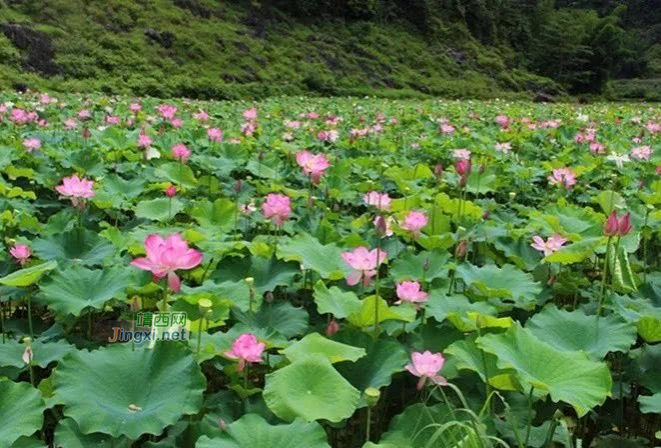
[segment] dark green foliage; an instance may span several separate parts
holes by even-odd
[[[603,93],[610,79],[655,77],[661,75],[661,13],[649,1],[457,0],[236,0],[229,2],[206,0],[31,0],[0,2],[0,88],[32,87],[51,90],[100,91],[110,93],[226,99],[306,94],[325,95],[351,94],[408,96],[413,92],[451,97],[531,96],[541,91],[548,94],[577,93]]]

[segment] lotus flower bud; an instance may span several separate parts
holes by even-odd
[[[611,237],[617,235],[618,231],[618,220],[616,212],[612,211],[609,216],[605,224],[604,223],[603,231],[604,235]]]
[[[470,161],[464,159],[460,159],[455,163],[455,167],[456,171],[460,176],[464,177],[468,174],[469,174],[471,169],[471,165]]]
[[[375,222],[376,232],[378,237],[382,237],[386,235],[387,231],[387,224],[385,219],[382,215],[378,215],[375,220]]]
[[[455,257],[458,258],[463,258],[466,254],[468,245],[466,240],[462,240],[457,246],[455,252]]]
[[[165,194],[166,196],[170,198],[174,197],[176,195],[177,191],[176,187],[173,185],[171,185],[166,189]]]
[[[440,179],[443,173],[443,166],[441,163],[437,163],[434,168],[434,174],[437,179]]]
[[[86,127],[85,127],[82,132],[82,137],[87,140],[88,139],[91,137],[91,133],[89,129]]]
[[[265,299],[267,303],[272,303],[274,300],[274,296],[272,292],[270,291],[268,291],[265,295]]]
[[[626,213],[619,221],[618,226],[618,232],[619,236],[626,236],[630,231],[632,227],[630,219],[630,213]]]
[[[340,327],[336,320],[332,319],[328,324],[325,332],[327,337],[331,337],[339,331]]]
[[[241,179],[237,179],[234,184],[234,189],[235,193],[240,193],[240,192],[242,188],[242,183]]]
[[[138,296],[134,296],[131,301],[130,306],[131,313],[132,312],[136,312],[140,310],[140,299]]]

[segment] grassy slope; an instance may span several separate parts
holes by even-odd
[[[504,49],[485,48],[472,39],[462,26],[453,23],[440,28],[439,36],[428,39],[403,24],[387,24],[331,22],[306,25],[283,16],[268,23],[255,19],[255,12],[240,4],[207,0],[15,0],[8,5],[8,0],[0,0],[0,23],[26,24],[52,41],[55,50],[54,61],[62,74],[46,77],[25,70],[25,61],[32,49],[17,49],[7,37],[0,33],[0,87],[9,88],[19,84],[50,90],[86,91],[98,90],[110,93],[132,93],[159,96],[193,96],[205,98],[261,97],[284,94],[375,94],[386,96],[439,95],[449,97],[489,97],[507,95],[525,96],[539,89],[554,91],[555,87],[551,81],[508,67],[512,55]],[[148,29],[155,38],[144,35]]]

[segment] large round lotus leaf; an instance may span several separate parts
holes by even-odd
[[[43,263],[16,271],[4,277],[0,278],[0,283],[1,285],[17,287],[24,287],[29,286],[37,282],[43,274],[56,268],[59,265],[54,260],[49,262]]]
[[[71,314],[78,317],[86,307],[97,309],[101,309],[107,301],[114,298],[121,299],[125,297],[125,290],[131,284],[130,280],[132,271],[125,268],[89,269],[79,265],[74,265],[69,268],[52,276],[41,288],[40,300],[47,304],[49,308],[62,315]]]
[[[48,448],[47,444],[43,441],[39,439],[35,434],[34,436],[30,437],[21,437],[12,444],[10,448]]]
[[[268,407],[280,418],[289,422],[300,417],[307,421],[323,419],[333,422],[338,422],[351,416],[356,408],[360,395],[359,391],[355,388],[334,369],[326,357],[313,356],[296,361],[292,364],[266,376],[266,383],[263,396]]]
[[[310,269],[316,272],[323,278],[327,278],[333,280],[338,280],[344,278],[350,271],[346,265],[342,260],[341,256],[342,250],[334,244],[324,245],[319,242],[316,238],[308,234],[302,234],[278,243],[277,252],[278,257],[287,261],[298,261],[306,269]]]
[[[318,312],[321,314],[328,313],[332,314],[337,318],[344,318],[352,314],[360,312],[362,305],[361,301],[355,293],[351,291],[343,291],[335,285],[328,289],[322,280],[321,280],[315,284],[314,291],[314,299],[317,305]]]
[[[280,425],[269,425],[261,416],[254,414],[248,414],[228,426],[226,432],[217,438],[211,439],[206,436],[201,437],[196,443],[195,448],[330,448],[325,432],[319,424],[314,422],[305,422],[301,420],[296,420],[290,424]]]
[[[515,369],[517,378],[526,392],[533,386],[538,392],[549,393],[553,401],[562,401],[573,406],[579,416],[583,416],[592,408],[602,403],[610,395],[612,381],[608,367],[604,363],[593,361],[583,352],[571,352],[561,351],[535,337],[530,331],[517,324],[509,328],[507,332],[499,334],[490,334],[477,339],[477,345],[486,352],[496,355],[498,367],[504,369]]]
[[[325,357],[332,363],[347,361],[355,361],[366,355],[366,351],[362,348],[359,348],[333,341],[324,337],[317,333],[311,333],[306,336],[285,349],[284,353],[290,361],[294,362],[309,356],[317,354]]]
[[[0,447],[9,447],[22,436],[29,436],[41,428],[44,420],[43,413],[46,408],[39,392],[28,383],[23,382],[16,383],[6,379],[0,379]]]
[[[164,428],[174,423],[184,415],[193,414],[199,410],[206,383],[197,363],[185,346],[174,342],[160,342],[151,350],[140,347],[133,351],[131,344],[119,344],[91,352],[73,352],[60,362],[54,374],[55,398],[65,405],[64,414],[76,421],[82,433],[87,434],[95,432],[109,434],[114,437],[125,436],[134,440],[145,434],[160,434]]]
[[[506,298],[512,300],[517,307],[525,308],[529,308],[535,305],[537,296],[541,291],[542,287],[540,283],[535,282],[531,274],[522,271],[512,265],[504,265],[501,269],[495,265],[488,265],[479,267],[464,263],[457,267],[457,276],[463,280],[469,288],[474,291],[480,296],[488,298]]]
[[[156,221],[164,221],[173,217],[182,210],[184,206],[182,202],[175,198],[169,198],[163,197],[150,200],[147,200],[139,202],[135,210],[136,217],[148,219]]]
[[[48,342],[38,339],[32,343],[32,352],[33,350],[32,364],[43,368],[47,367],[49,363],[62,359],[66,354],[75,349],[74,347],[63,340]],[[4,344],[0,345],[0,367],[9,367],[22,368],[27,366],[22,358],[25,349],[25,345],[14,340],[7,340]]]
[[[114,439],[110,436],[105,434],[95,433],[87,435],[82,434],[74,421],[68,417],[59,422],[55,430],[55,448],[86,448],[90,447],[99,448],[127,448],[130,444],[129,439]]]
[[[539,339],[545,341],[556,348],[563,351],[577,351],[582,350],[596,360],[602,360],[608,352],[627,352],[636,339],[636,327],[631,323],[626,323],[611,315],[606,317],[590,316],[579,310],[572,311],[572,312],[561,310],[553,306],[549,306],[531,318],[526,324],[526,328]]]
[[[640,405],[640,409],[642,413],[652,413],[657,414],[661,413],[661,391],[650,396],[643,395],[639,396],[638,401]]]
[[[104,260],[115,252],[114,246],[108,241],[98,236],[95,232],[86,229],[82,230],[77,228],[70,231],[45,238],[36,240],[33,244],[34,251],[42,260],[55,260],[62,263],[74,262],[75,264],[92,265],[100,264]]]

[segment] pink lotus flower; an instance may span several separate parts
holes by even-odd
[[[165,195],[170,198],[175,197],[177,192],[177,190],[176,186],[172,185],[171,185],[167,187],[165,191]]]
[[[69,130],[75,129],[77,127],[77,123],[74,119],[70,118],[64,121],[64,123],[65,128],[66,128]]]
[[[215,128],[208,128],[207,133],[208,137],[211,142],[222,142],[223,138],[223,132],[221,129]]]
[[[246,121],[248,122],[244,122],[241,126],[241,130],[242,134],[248,137],[252,136],[255,132],[256,131],[258,126],[257,126],[256,122],[252,121]]]
[[[372,191],[363,196],[363,199],[366,204],[373,206],[380,210],[390,210],[391,200],[387,193],[380,193]]]
[[[157,107],[157,109],[163,119],[168,120],[172,120],[176,114],[177,110],[177,107],[173,105],[161,105]]]
[[[173,146],[171,152],[173,157],[181,162],[185,164],[192,153],[184,144],[178,144]]]
[[[141,132],[138,138],[137,147],[142,148],[146,148],[150,147],[153,142],[151,138],[146,134]]]
[[[561,248],[567,240],[567,239],[559,235],[553,235],[546,240],[548,241],[544,241],[542,237],[538,236],[534,236],[533,239],[534,242],[530,245],[535,249],[544,253],[544,256],[547,256],[555,252]]]
[[[392,227],[394,221],[394,217],[390,216],[385,217],[381,215],[379,215],[374,218],[373,223],[377,230],[377,234],[380,234],[381,237],[391,237],[394,233]]]
[[[567,189],[571,187],[576,184],[576,176],[574,172],[570,169],[565,167],[566,168],[562,168],[554,169],[552,175],[548,177],[549,183],[553,185],[561,185]]]
[[[63,178],[61,185],[56,186],[56,191],[65,197],[69,197],[74,207],[81,207],[85,205],[85,200],[94,197],[95,193],[93,189],[94,182],[85,178],[80,178],[76,175]]]
[[[498,115],[495,120],[495,122],[501,126],[501,128],[505,129],[509,126],[510,122],[510,120],[507,116],[503,115]]]
[[[457,173],[458,174],[462,177],[465,177],[470,173],[471,169],[471,164],[470,160],[462,159],[460,159],[455,162],[455,169]]]
[[[142,108],[141,104],[137,103],[131,103],[129,107],[129,109],[132,113],[136,114],[140,112]]]
[[[359,247],[351,251],[343,252],[342,257],[346,264],[354,270],[346,279],[348,285],[352,286],[358,284],[361,280],[366,287],[369,283],[371,278],[376,275],[376,270],[379,265],[387,261],[387,254],[384,250],[374,249],[370,251],[364,247]]]
[[[20,265],[24,265],[28,260],[32,254],[31,249],[27,245],[21,244],[15,244],[10,250],[10,254],[13,258],[17,260]]]
[[[41,141],[37,138],[28,138],[24,140],[23,141],[23,145],[25,149],[28,152],[30,152],[41,149]]]
[[[277,226],[281,226],[287,218],[288,219],[291,213],[291,200],[287,195],[271,193],[266,196],[266,200],[262,205],[262,210],[265,218],[270,219]]]
[[[182,269],[187,270],[192,269],[197,266],[202,262],[203,256],[199,251],[189,248],[185,240],[178,234],[173,234],[164,239],[159,234],[151,234],[145,240],[146,257],[137,258],[131,262],[131,265],[140,269],[152,272],[155,282],[166,276],[167,276],[168,286],[175,292],[180,292],[181,282],[175,271]]]
[[[120,123],[120,118],[119,116],[109,115],[105,117],[105,121],[108,125],[109,124],[115,125]]]
[[[178,129],[182,127],[184,122],[183,121],[182,119],[175,117],[170,120],[170,123],[172,127]]]
[[[399,304],[403,302],[408,302],[416,304],[426,302],[428,297],[427,293],[421,290],[421,286],[419,282],[415,281],[403,281],[405,282],[398,283],[396,289],[396,293],[399,300],[394,303]]]
[[[650,121],[645,125],[645,126],[649,133],[654,135],[660,132],[661,132],[661,123],[657,123]]]
[[[471,151],[467,149],[457,149],[453,151],[453,155],[456,159],[469,161],[471,157]]]
[[[605,153],[605,146],[602,144],[595,142],[594,142],[590,144],[590,151],[595,154],[601,154]]]
[[[604,235],[611,237],[616,236],[620,237],[625,236],[629,233],[632,227],[629,213],[625,214],[622,218],[618,218],[616,211],[612,211],[603,227],[603,231]]]
[[[424,353],[416,352],[412,353],[411,362],[404,367],[412,374],[420,378],[417,385],[417,389],[421,390],[424,386],[428,378],[430,380],[435,384],[440,385],[447,385],[447,380],[438,374],[444,365],[445,359],[441,353],[432,353],[429,351],[422,352]]]
[[[339,133],[337,130],[333,129],[331,130],[325,131],[323,130],[318,132],[317,137],[318,140],[328,142],[336,142],[339,137]]]
[[[196,120],[204,122],[208,120],[209,118],[209,116],[207,112],[202,110],[200,112],[193,114],[193,118]]]
[[[332,319],[328,324],[325,333],[327,337],[331,337],[337,333],[340,329],[339,325],[335,319]]]
[[[509,153],[511,149],[511,143],[509,142],[506,142],[502,143],[496,143],[495,148],[496,152],[501,152],[505,154]]]
[[[419,237],[421,229],[427,225],[428,221],[428,217],[424,212],[420,211],[412,210],[407,214],[401,227],[403,229],[408,231],[412,233],[415,238]]]
[[[296,152],[296,159],[297,163],[302,169],[304,174],[310,176],[313,183],[318,184],[325,170],[329,168],[330,164],[325,154],[313,154],[307,150]]]
[[[255,108],[251,108],[246,110],[243,112],[243,118],[248,121],[253,121],[257,119],[258,115],[257,109]]]
[[[79,120],[84,121],[90,119],[92,116],[91,112],[87,109],[83,109],[79,111],[77,115]]]
[[[442,134],[451,135],[455,132],[455,127],[447,123],[442,123],[440,126],[440,131]]]
[[[245,333],[234,340],[230,351],[224,352],[224,355],[230,359],[239,360],[237,371],[241,372],[245,369],[246,362],[251,363],[260,363],[262,360],[262,355],[266,345],[258,341],[257,337],[251,333]]]
[[[638,147],[634,147],[631,151],[631,157],[640,160],[649,160],[651,156],[652,152],[652,148],[649,146],[642,146]]]
[[[301,122],[299,121],[285,121],[284,123],[287,128],[292,129],[299,129],[301,126]]]

